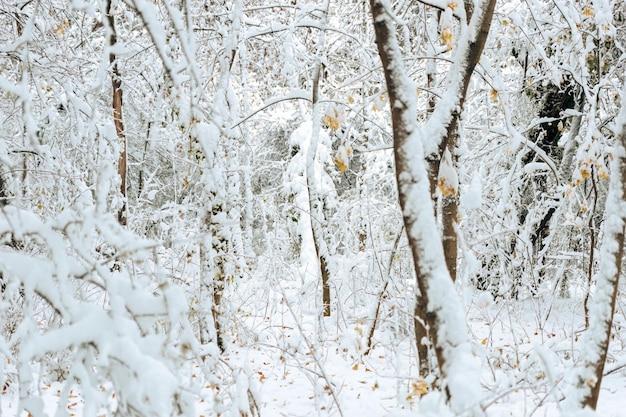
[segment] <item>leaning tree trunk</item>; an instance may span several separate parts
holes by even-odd
[[[473,354],[464,312],[447,268],[441,241],[432,237],[439,236],[435,219],[432,201],[421,197],[430,193],[430,184],[424,153],[424,143],[427,139],[427,131],[419,128],[416,120],[417,108],[414,84],[405,73],[402,54],[398,45],[392,19],[381,0],[370,0],[372,15],[378,48],[385,75],[392,119],[397,183],[400,202],[410,248],[412,252],[417,283],[427,310],[423,318],[432,338],[442,381],[448,400],[455,411],[466,410],[475,406],[481,397],[480,378],[480,368]]]
[[[580,368],[576,370],[572,390],[567,397],[576,407],[587,407],[596,410],[610,339],[616,300],[619,288],[619,281],[624,251],[624,240],[626,229],[626,163],[626,89],[625,87],[621,111],[616,124],[618,128],[613,153],[612,167],[606,206],[606,219],[604,223],[604,235],[600,255],[600,260],[595,289],[589,312],[589,329],[586,333],[581,354],[582,362]]]

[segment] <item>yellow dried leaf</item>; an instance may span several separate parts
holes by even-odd
[[[452,28],[448,26],[445,26],[441,31],[441,39],[445,46],[446,44],[447,51],[451,50],[453,46],[454,35],[453,34]]]
[[[582,16],[589,17],[590,17],[594,16],[594,12],[592,8],[589,6],[587,6],[583,8],[582,13],[581,11]]]
[[[438,182],[438,188],[441,193],[443,197],[447,197],[454,196],[457,194],[457,190],[455,186],[454,185],[449,183],[445,178],[440,178]]]
[[[606,170],[602,169],[603,170],[599,170],[598,175],[599,178],[601,179],[605,179],[609,178],[609,174]]]
[[[448,2],[447,5],[447,9],[448,7],[451,11],[455,11],[459,4],[456,2]]]
[[[340,172],[344,172],[347,170],[347,166],[346,162],[342,157],[341,155],[336,155],[333,159],[334,162],[337,168]]]
[[[419,396],[427,394],[429,390],[429,384],[423,379],[421,378],[417,380],[412,382],[411,383],[411,394],[414,395],[419,395]]]
[[[355,101],[353,97],[351,96],[349,97],[348,97],[347,101],[349,104],[353,104]]]
[[[348,146],[340,145],[337,152],[333,158],[333,160],[340,172],[345,172],[349,166],[352,153],[352,149]]]
[[[324,115],[323,119],[325,123],[330,129],[337,131],[343,121],[343,113],[335,108],[329,110],[329,112]]]
[[[327,115],[324,116],[324,121],[327,126],[331,129],[334,130],[338,130],[339,126],[339,123],[337,119],[332,117],[332,116],[327,114]]]
[[[386,93],[382,93],[377,96],[376,95],[373,99],[372,109],[375,111],[379,111],[383,110],[385,106],[385,102],[387,98]]]
[[[53,34],[58,35],[58,34],[63,35],[65,35],[66,31],[65,30],[65,25],[59,24],[57,24],[53,30]]]
[[[586,179],[590,177],[591,173],[590,170],[586,169],[587,168],[583,168],[580,170],[580,174],[582,178],[582,179]]]
[[[497,101],[499,96],[497,90],[493,89],[491,89],[490,92],[490,96],[491,100],[496,101]]]

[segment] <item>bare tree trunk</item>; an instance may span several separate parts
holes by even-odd
[[[111,11],[112,4],[112,0],[107,0],[107,17],[110,31],[109,44],[111,51],[109,54],[109,61],[112,66],[112,103],[113,115],[116,133],[122,144],[122,148],[118,162],[118,173],[121,179],[120,192],[124,201],[122,206],[118,211],[118,220],[121,225],[127,225],[126,179],[127,175],[127,141],[126,141],[122,110],[123,106],[123,96],[121,86],[121,81],[119,69],[117,63],[117,58],[114,49],[117,42],[117,36],[115,28],[115,21],[114,16]]]
[[[589,231],[589,257],[587,269],[587,283],[585,295],[583,301],[583,308],[585,320],[585,329],[589,329],[589,301],[591,293],[590,291],[593,281],[593,274],[595,262],[596,230],[595,218],[598,202],[598,190],[596,178],[596,171],[592,164],[590,178],[592,185],[591,194],[592,192],[592,200],[591,209],[589,215],[588,225]]]
[[[425,320],[427,313],[427,307],[425,299],[421,294],[417,294],[414,309],[414,332],[416,345],[418,356],[418,361],[419,375],[422,377],[426,377],[432,373],[431,365],[430,344],[430,336],[428,326]]]
[[[372,349],[374,332],[378,324],[382,305],[386,294],[388,286],[391,280],[391,277],[393,262],[396,256],[400,241],[403,235],[404,229],[403,225],[396,237],[392,250],[390,254],[384,278],[385,282],[381,291],[379,294],[377,305],[372,323],[368,333],[364,355],[368,355]],[[421,373],[419,375],[427,375]]]
[[[441,184],[445,178],[440,178],[440,169],[445,153],[449,152],[450,157],[451,169],[456,170],[458,160],[457,149],[459,138],[458,124],[463,108],[472,74],[482,54],[488,36],[495,7],[496,0],[486,0],[477,12],[479,13],[475,29],[469,26],[468,30],[476,30],[469,34],[467,42],[457,46],[458,52],[456,64],[451,70],[449,77],[452,81],[444,94],[451,93],[458,99],[456,106],[443,105],[435,107],[434,113],[438,113],[436,120],[444,120],[445,133],[438,142],[438,151],[428,156],[431,195],[435,196],[435,187],[439,186],[440,190],[444,188],[447,192],[442,191],[442,206],[443,243],[447,266],[453,281],[456,280],[458,249],[457,223],[459,198],[457,187],[445,188],[455,184]],[[466,25],[470,25],[474,14],[473,3],[465,0],[466,20]]]
[[[589,310],[589,329],[586,333],[581,354],[582,364],[575,374],[573,390],[567,397],[576,403],[576,407],[587,407],[596,410],[610,339],[616,300],[619,288],[619,280],[624,252],[624,239],[626,231],[626,212],[623,208],[626,201],[626,90],[625,88],[620,115],[617,120],[616,142],[613,149],[613,158],[609,188],[606,204],[606,219],[604,223],[604,235],[600,255],[599,271],[596,278],[596,287]]]
[[[442,185],[442,206],[441,210],[442,230],[442,242],[446,261],[446,265],[452,280],[456,282],[457,274],[458,244],[458,205],[459,201],[458,184],[451,186]],[[451,165],[449,168],[456,171],[457,159],[456,153],[451,158]],[[454,142],[454,149],[456,147],[457,138],[450,142]]]
[[[420,197],[430,192],[430,182],[427,165],[424,159],[424,149],[425,133],[418,128],[416,119],[417,103],[411,92],[415,91],[413,83],[406,74],[393,25],[393,21],[381,0],[370,0],[378,49],[385,75],[392,119],[398,193],[410,247],[412,252],[417,283],[423,302],[417,305],[426,307],[426,313],[419,311],[432,337],[443,386],[449,401],[455,410],[471,408],[480,398],[480,371],[471,353],[471,345],[463,311],[445,263],[445,258],[441,241],[433,241],[432,237],[438,235],[432,201]],[[481,9],[483,20],[479,21],[479,34],[470,39],[479,40],[483,43],[490,25],[483,22],[491,20],[495,1],[491,0]],[[451,118],[447,128],[448,132],[455,132],[460,109],[457,102],[450,113]],[[460,69],[469,78],[461,83],[461,92],[465,92],[473,69],[466,66]],[[477,43],[470,41],[467,46],[469,56],[480,55],[481,47],[476,52]],[[464,373],[463,384],[454,376]],[[462,59],[459,65],[465,65],[473,60]],[[444,107],[440,112],[448,112]]]
[[[313,118],[311,140],[308,151],[307,160],[306,174],[309,196],[309,209],[312,235],[317,258],[319,263],[320,272],[322,283],[322,296],[323,316],[331,316],[330,301],[330,291],[329,278],[330,276],[327,263],[327,247],[322,235],[322,224],[323,214],[322,203],[317,192],[317,186],[314,179],[314,161],[316,154],[320,127],[318,94],[320,71],[321,64],[317,63],[313,81]]]
[[[442,136],[435,141],[437,148],[427,149],[428,177],[429,191],[434,204],[436,201],[436,191],[438,186],[442,196],[442,244],[446,266],[451,279],[455,282],[457,275],[458,243],[458,183],[450,181],[450,176],[444,177],[440,176],[444,155],[449,155],[447,170],[453,172],[456,179],[457,151],[459,138],[458,125],[472,73],[480,58],[488,35],[495,7],[495,0],[488,0],[480,6],[478,18],[472,27],[470,22],[474,12],[472,3],[466,0],[465,5],[466,17],[465,22],[461,22],[465,30],[470,32],[465,43],[458,45],[454,64],[449,75],[450,82],[444,94],[458,98],[454,106],[448,103],[438,106],[432,97],[429,101],[429,111],[431,115],[437,113],[436,117],[429,118],[429,123],[438,123],[442,120],[443,129],[433,129],[433,131],[443,131]],[[429,366],[427,361],[428,351],[427,346],[421,343],[430,331],[431,336],[435,336],[426,316],[428,311],[428,295],[424,293],[420,286],[420,293],[417,297],[415,311],[415,333],[420,359],[420,372],[426,372]],[[394,103],[398,97],[399,91],[391,91],[389,79],[389,68],[384,61],[380,43],[388,41],[389,34],[382,34],[375,23],[378,45],[385,69],[390,103]],[[428,83],[434,83],[434,74],[428,73]],[[377,3],[382,11],[384,7],[378,2],[372,0],[372,10]],[[399,171],[397,149],[396,145],[396,168]],[[394,119],[394,141],[396,133],[396,123]],[[403,117],[415,117],[407,115]],[[420,267],[416,264],[416,270]],[[397,176],[402,174],[398,171]]]
[[[221,352],[224,353],[226,349],[224,342],[224,331],[222,328],[222,322],[224,314],[222,300],[225,287],[224,258],[220,258],[215,261],[215,268],[212,286],[213,299],[211,310],[215,329],[216,339],[216,343]],[[221,253],[225,251],[224,249],[220,249]]]
[[[323,236],[323,226],[322,222],[324,217],[322,202],[317,191],[317,184],[315,184],[315,178],[314,161],[316,157],[320,128],[321,130],[320,119],[319,86],[321,74],[321,65],[320,57],[323,51],[325,39],[324,30],[321,29],[317,49],[318,61],[314,68],[312,92],[312,124],[311,141],[308,149],[306,161],[306,178],[308,187],[309,199],[309,209],[312,234],[317,259],[318,259],[322,284],[322,314],[327,317],[331,315],[330,285],[329,283],[330,275],[327,262],[328,252],[327,246]],[[325,3],[323,20],[325,20],[328,7],[328,2]]]
[[[427,310],[423,297],[418,293],[416,297],[414,312],[414,330],[416,345],[418,356],[418,367],[420,376],[424,377],[430,374],[432,371],[431,367],[430,340],[428,329],[424,321]],[[429,164],[430,195],[435,209],[435,217],[437,217],[437,201],[436,188],[438,173],[432,171],[435,167]],[[426,64],[427,86],[430,91],[434,91],[436,84],[436,77],[437,67],[435,61],[430,61]],[[436,107],[436,95],[432,93],[429,97],[427,107],[427,114],[430,118]],[[433,19],[429,28],[432,36],[436,36],[439,17],[441,12],[437,11],[437,20]],[[436,53],[434,45],[429,47],[429,51],[433,56]],[[423,41],[428,43],[428,36]]]

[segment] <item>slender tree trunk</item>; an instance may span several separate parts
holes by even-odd
[[[430,124],[433,119],[436,124],[443,120],[444,133],[436,142],[438,149],[427,149],[427,156],[431,196],[435,198],[437,186],[442,192],[442,235],[446,264],[453,281],[455,281],[457,273],[458,243],[457,231],[458,227],[458,187],[449,188],[452,184],[442,184],[442,180],[450,179],[440,177],[440,172],[442,161],[447,151],[450,156],[451,169],[456,171],[458,159],[457,149],[459,140],[459,123],[472,74],[482,54],[489,33],[495,7],[496,0],[487,0],[481,4],[475,16],[473,2],[469,1],[464,2],[466,14],[465,22],[461,22],[462,30],[466,32],[466,42],[456,46],[456,52],[453,66],[448,77],[451,81],[444,94],[450,94],[458,99],[454,106],[444,102],[437,105],[433,111],[436,117],[429,119]]]
[[[424,320],[426,316],[427,309],[422,295],[418,293],[416,297],[414,312],[414,330],[418,356],[418,367],[420,376],[424,377],[432,373],[431,367],[430,340],[428,329]],[[429,90],[433,91],[436,86],[437,67],[435,61],[431,60],[426,64],[427,86]],[[437,203],[436,186],[437,182],[438,172],[432,172],[435,166],[429,165],[430,194],[433,202],[436,214]],[[430,20],[428,29],[431,37],[436,38],[439,17],[441,12],[437,11],[437,20],[432,16]],[[436,107],[436,95],[432,93],[429,97],[427,107],[427,114],[430,118]],[[430,54],[434,56],[436,52],[435,47],[428,42],[428,36],[423,41],[427,43]]]
[[[28,188],[27,183],[29,170],[28,167],[28,154],[23,152],[22,159],[22,168],[20,186],[20,191],[22,199],[26,199],[27,191]],[[22,113],[24,117],[24,147],[27,149],[29,137],[28,126],[25,122],[28,111],[28,103],[24,100],[22,104]],[[14,16],[17,38],[21,37],[23,33],[23,24],[19,14],[15,12]],[[22,83],[27,83],[27,72],[22,72],[19,82]]]
[[[387,289],[391,280],[391,277],[393,262],[396,256],[400,241],[404,233],[404,225],[398,233],[394,242],[393,248],[389,256],[384,278],[385,282],[381,291],[378,296],[378,300],[372,324],[368,332],[368,333],[364,355],[368,355],[370,353],[373,343],[373,338],[375,330],[378,324],[381,311],[381,307],[386,294],[387,294]],[[421,373],[419,375],[427,375]]]
[[[458,184],[443,184],[439,187],[442,191],[442,206],[441,210],[442,228],[442,242],[446,261],[446,265],[452,280],[456,282],[457,274],[458,244],[458,207],[459,199]],[[449,142],[454,144],[453,148],[451,153],[446,152],[446,155],[450,155],[450,169],[456,171],[458,157],[455,151],[458,139],[456,138]]]
[[[224,338],[222,326],[222,322],[224,314],[222,300],[225,287],[224,259],[221,257],[215,260],[215,270],[213,274],[212,293],[213,294],[212,307],[211,311],[214,323],[216,338],[216,343],[221,352],[224,353],[226,349],[224,342]],[[218,245],[214,243],[214,249],[218,250],[222,253],[226,252],[224,248],[217,247]],[[225,243],[226,242],[220,242],[220,246]],[[217,238],[215,235],[214,240]]]
[[[459,122],[472,74],[482,54],[488,35],[495,7],[496,0],[486,0],[480,7],[475,16],[473,2],[467,0],[464,4],[466,13],[465,21],[460,23],[466,36],[460,36],[465,42],[457,45],[453,66],[448,77],[450,81],[444,93],[447,97],[457,97],[453,106],[446,102],[436,104],[433,96],[428,103],[429,113],[436,117],[430,117],[427,126],[436,123],[441,123],[444,128],[429,126],[428,129],[434,132],[444,132],[434,142],[436,149],[426,149],[427,154],[429,189],[432,201],[436,205],[438,187],[442,198],[442,241],[446,267],[452,280],[456,281],[457,273],[458,247],[458,204],[459,200],[456,170],[458,159],[457,148],[459,140]],[[428,297],[422,293],[417,297],[415,311],[415,332],[419,355],[426,358],[428,349],[421,343],[429,331],[425,317]],[[420,360],[420,371],[425,372],[428,365],[425,358]],[[427,75],[429,85],[435,81],[432,68]],[[449,160],[444,161],[444,155],[449,155]],[[442,162],[448,166],[442,171]],[[446,175],[440,175],[443,171]]]
[[[323,239],[322,222],[324,214],[323,215],[322,203],[317,192],[317,184],[315,183],[314,160],[316,156],[320,130],[318,91],[319,86],[320,68],[321,64],[318,63],[315,70],[313,85],[313,116],[311,139],[308,151],[307,158],[306,176],[309,195],[309,207],[312,236],[319,265],[322,284],[322,310],[323,316],[331,316],[330,299],[330,287],[329,280],[330,276],[327,263],[327,246]]]
[[[424,378],[432,373],[431,365],[430,344],[430,336],[428,326],[426,323],[425,318],[427,314],[427,307],[425,299],[421,294],[417,294],[416,297],[414,311],[414,333],[418,356],[418,361],[419,375]]]
[[[614,146],[612,167],[606,206],[606,219],[604,223],[604,235],[600,255],[599,271],[596,278],[596,287],[589,310],[589,329],[586,333],[581,354],[582,364],[575,374],[573,390],[567,397],[579,407],[587,407],[596,410],[610,339],[624,251],[624,241],[626,230],[626,212],[623,208],[626,204],[626,88],[623,95],[621,111],[616,123],[618,129]]]
[[[426,311],[422,318],[426,324],[432,338],[443,386],[452,407],[457,411],[473,407],[480,398],[480,367],[471,352],[471,345],[465,319],[465,315],[446,266],[441,241],[432,238],[438,235],[432,201],[420,197],[429,194],[430,184],[427,166],[424,156],[424,142],[427,136],[417,125],[416,117],[417,107],[416,100],[412,93],[416,89],[404,70],[402,54],[398,45],[392,19],[381,0],[371,0],[372,15],[378,49],[385,75],[392,119],[398,193],[410,247],[412,252],[417,283]],[[485,15],[492,16],[493,6],[492,1]]]
[[[586,292],[583,301],[583,307],[585,319],[585,329],[589,329],[589,301],[591,293],[590,292],[593,280],[593,274],[595,262],[596,230],[595,218],[598,202],[598,190],[596,176],[596,171],[592,164],[590,178],[592,185],[591,193],[592,199],[591,209],[589,213],[588,227],[589,231],[589,258],[587,268],[587,281]]]
[[[118,220],[121,225],[127,225],[126,178],[127,176],[127,144],[123,120],[123,98],[120,74],[114,49],[117,42],[117,36],[115,28],[115,19],[112,13],[112,0],[107,0],[107,15],[110,31],[109,44],[111,51],[109,54],[109,61],[112,67],[112,103],[113,115],[116,133],[122,144],[122,149],[118,161],[118,173],[121,179],[120,190],[123,200],[123,205],[118,211]]]
[[[580,113],[572,117],[572,121],[569,129],[569,133],[564,145],[563,153],[558,170],[560,178],[571,178],[574,165],[574,158],[578,147],[578,143],[575,139],[579,134],[583,116],[582,112],[585,105],[585,95],[582,91],[573,109]],[[569,286],[570,276],[569,268],[566,268],[559,285],[559,296],[562,298],[570,298]],[[578,233],[578,231],[573,230],[568,233],[569,238],[566,251],[574,251],[576,239],[573,235]]]
[[[321,200],[317,189],[317,185],[315,181],[315,174],[314,163],[316,156],[319,138],[319,132],[321,128],[319,94],[319,84],[321,76],[321,55],[323,51],[325,40],[325,33],[322,29],[319,34],[317,49],[318,61],[315,66],[313,75],[312,98],[312,124],[311,141],[308,149],[306,161],[306,177],[309,195],[309,209],[312,234],[317,259],[318,259],[322,284],[322,312],[323,316],[331,316],[330,283],[329,285],[330,275],[327,261],[328,253],[328,249],[325,241],[323,237],[323,224],[324,214]],[[326,17],[329,3],[325,2],[323,21]]]

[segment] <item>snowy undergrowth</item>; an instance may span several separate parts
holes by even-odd
[[[365,355],[368,332],[383,281],[375,279],[369,292],[360,292],[352,283],[374,267],[364,256],[335,266],[338,274],[334,280],[337,309],[330,318],[319,318],[318,282],[301,268],[268,261],[253,274],[228,289],[232,321],[226,337],[227,352],[219,358],[190,359],[177,369],[175,376],[194,400],[192,416],[237,416],[246,415],[281,416],[339,415],[348,416],[452,416],[439,392],[431,390],[418,373],[408,314],[400,312],[411,297],[402,296],[412,292],[411,281],[394,279],[387,296],[382,297],[382,313],[369,354]],[[579,358],[579,346],[584,324],[581,301],[575,296],[566,300],[545,295],[519,300],[493,299],[489,293],[470,290],[467,319],[477,353],[483,361],[482,383],[488,397],[483,404],[485,415],[497,417],[559,416],[568,373]],[[93,389],[77,379],[59,379],[50,363],[60,358],[50,356],[50,361],[34,364],[32,392],[42,399],[46,415],[83,416],[90,401],[85,391]],[[622,354],[626,340],[624,306],[626,298],[622,292],[617,309],[611,348],[597,416],[622,416],[624,390],[626,386],[626,355]],[[1,416],[12,416],[17,412],[20,384],[12,377],[17,371],[15,362],[3,357],[4,385],[0,396]],[[97,416],[115,415],[119,411],[119,393],[112,382],[104,379],[98,387],[100,398],[108,399],[98,410]],[[153,395],[159,395],[160,370],[153,370],[157,383],[144,386]]]

